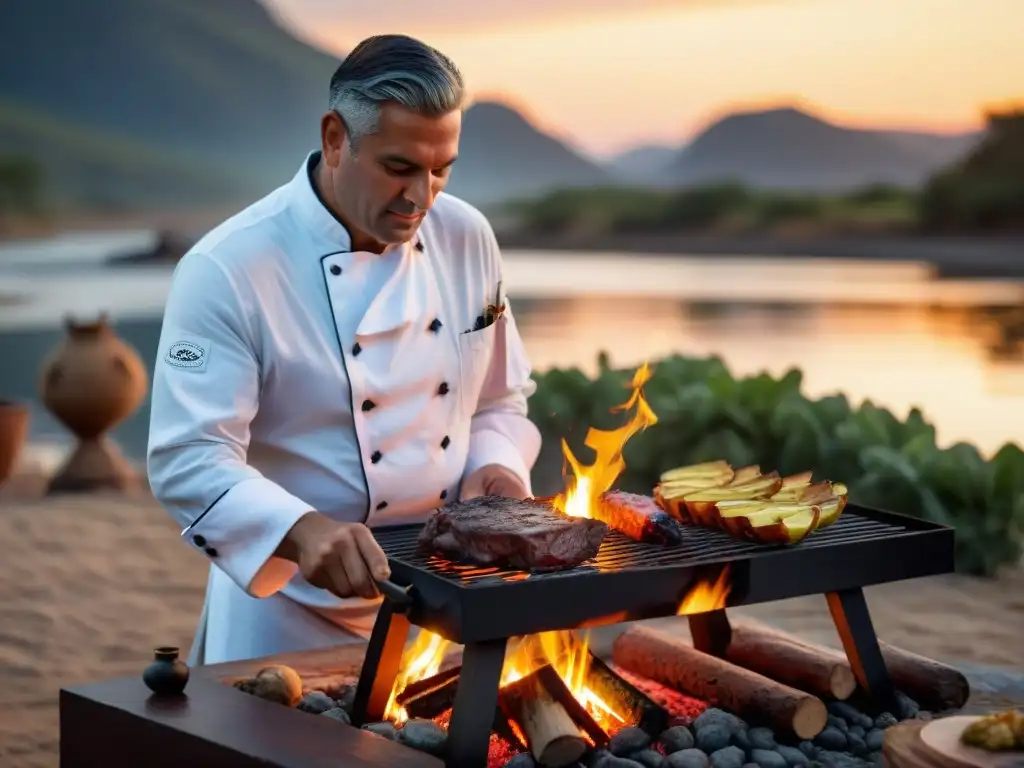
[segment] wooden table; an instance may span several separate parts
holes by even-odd
[[[142,682],[141,673],[148,662],[141,659],[138,675],[65,688],[60,691],[60,763],[63,768],[94,768],[122,765],[152,768],[268,768],[311,768],[315,766],[355,768],[443,768],[443,761],[398,743],[332,720],[266,701],[234,689],[229,683],[234,679],[246,677],[271,664],[288,664],[301,675],[306,689],[316,689],[318,680],[342,676],[357,677],[365,650],[364,644],[320,651],[193,668],[185,692],[178,697],[155,696]]]

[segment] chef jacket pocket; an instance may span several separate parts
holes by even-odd
[[[501,320],[482,329],[460,334],[458,339],[460,363],[460,401],[462,414],[468,419],[475,411],[483,389],[488,377],[488,373],[495,349],[496,332]]]

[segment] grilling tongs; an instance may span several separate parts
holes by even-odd
[[[413,589],[412,585],[406,586],[401,586],[389,580],[376,580],[377,587],[383,597],[391,602],[396,612],[404,613],[411,606],[413,597],[412,591]]]

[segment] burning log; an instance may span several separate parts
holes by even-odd
[[[726,708],[745,719],[764,722],[780,732],[794,735],[801,740],[811,739],[822,731],[827,721],[827,711],[823,702],[818,698],[699,651],[683,641],[642,627],[633,627],[622,634],[613,645],[613,660],[616,665]]]
[[[636,725],[654,738],[664,731],[668,724],[669,716],[666,710],[629,682],[621,677],[599,658],[591,655],[585,680],[586,686],[606,704],[617,715],[623,719],[621,725]]]
[[[457,666],[427,678],[411,682],[397,695],[395,700],[398,705],[404,708],[410,717],[432,719],[453,706],[458,684],[461,666]]]
[[[806,643],[793,636],[761,625],[745,623],[733,626],[731,641],[725,656],[731,662],[796,688],[820,695],[828,695],[844,701],[856,690],[856,678],[844,653]],[[953,667],[880,642],[879,646],[895,687],[910,696],[925,708],[937,711],[962,708],[971,692],[966,677]]]
[[[795,688],[820,696],[828,696],[840,700],[848,699],[856,690],[857,682],[845,655],[840,652],[807,644],[792,636],[760,625],[744,623],[733,625],[730,642],[725,653],[725,658],[734,664]]]
[[[566,709],[549,690],[542,670],[551,667],[543,667],[501,688],[499,701],[501,708],[522,732],[532,755],[540,765],[558,768],[575,763],[582,757],[587,748],[587,743],[576,724]]]

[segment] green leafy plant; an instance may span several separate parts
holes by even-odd
[[[627,468],[617,486],[636,492],[650,493],[661,472],[672,467],[724,458],[737,466],[754,463],[787,474],[813,468],[815,476],[848,483],[853,501],[955,527],[957,570],[974,574],[993,575],[1002,565],[1018,563],[1024,550],[1024,452],[1015,444],[1006,444],[988,461],[969,443],[938,448],[934,426],[916,408],[903,420],[868,400],[856,407],[840,394],[813,400],[801,393],[802,373],[794,368],[778,379],[765,373],[736,379],[720,358],[670,357],[653,364],[654,375],[644,390],[659,422],[631,439],[624,451]],[[621,401],[633,371],[613,369],[602,355],[597,376],[591,379],[577,369],[554,369],[535,375],[538,389],[530,401],[530,415],[544,435],[545,448],[535,473],[535,484],[548,493],[560,479],[550,470],[559,460],[562,437],[577,457],[588,463],[592,456],[582,443],[588,427],[609,428],[621,423],[622,415],[609,413]]]

